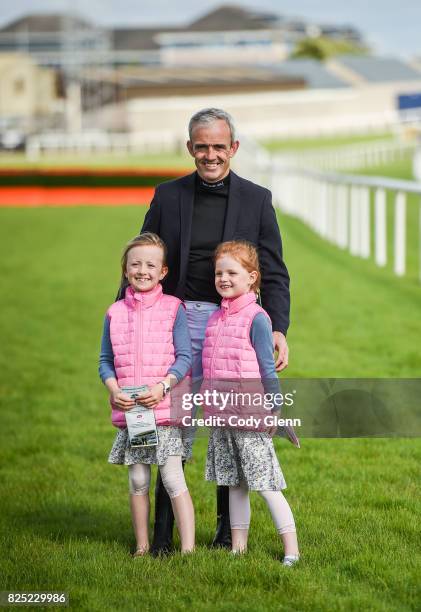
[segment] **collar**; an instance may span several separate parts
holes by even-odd
[[[134,292],[131,286],[127,287],[125,295],[125,303],[132,308],[136,308],[136,304],[140,303],[141,307],[145,308],[149,308],[154,305],[163,293],[162,286],[159,282],[154,288],[149,291],[143,292]]]
[[[227,176],[220,180],[214,183],[210,183],[201,178],[199,174],[196,171],[196,175],[197,187],[201,190],[207,192],[218,192],[223,190],[227,190],[230,184],[230,171]]]
[[[253,303],[256,303],[256,294],[252,291],[235,298],[226,298],[222,300],[221,304],[221,308],[223,312],[223,316],[228,316],[236,313],[247,306]]]

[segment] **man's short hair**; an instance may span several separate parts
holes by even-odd
[[[221,109],[215,108],[205,108],[195,113],[191,118],[189,122],[188,128],[189,132],[189,139],[192,140],[192,133],[193,129],[196,125],[203,124],[210,124],[217,120],[221,120],[225,121],[228,126],[230,130],[231,136],[231,143],[235,142],[236,138],[235,127],[231,115],[227,112]]]

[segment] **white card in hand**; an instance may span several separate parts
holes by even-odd
[[[125,412],[127,426],[129,435],[130,443],[132,447],[141,447],[156,446],[158,443],[158,436],[156,426],[155,415],[153,409],[148,409],[138,404],[132,409]],[[138,394],[145,392],[149,388],[145,385],[138,387],[123,387],[122,391],[126,393],[135,400]]]

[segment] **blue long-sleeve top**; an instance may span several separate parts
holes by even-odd
[[[264,388],[265,393],[277,394],[280,393],[280,384],[276,373],[273,352],[273,344],[271,324],[265,314],[260,312],[254,317],[250,331],[250,341],[256,353],[260,374]]]
[[[192,358],[191,353],[191,344],[186,315],[184,307],[180,303],[175,320],[173,330],[173,341],[175,353],[175,361],[170,367],[167,373],[176,376],[178,383],[184,378],[191,367]],[[114,355],[110,335],[110,320],[106,314],[104,321],[99,362],[99,374],[103,382],[109,378],[117,378],[114,365]]]

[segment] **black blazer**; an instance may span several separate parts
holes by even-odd
[[[229,194],[223,236],[224,241],[239,239],[248,240],[258,248],[262,279],[261,288],[262,305],[271,317],[273,330],[286,334],[289,324],[290,295],[289,290],[289,275],[282,258],[282,242],[272,202],[270,191],[240,177],[231,171]],[[168,253],[169,272],[162,284],[165,293],[184,299],[184,295],[191,236],[191,228],[195,189],[195,173],[160,184],[157,188],[140,232],[150,231],[158,234],[167,245]]]

